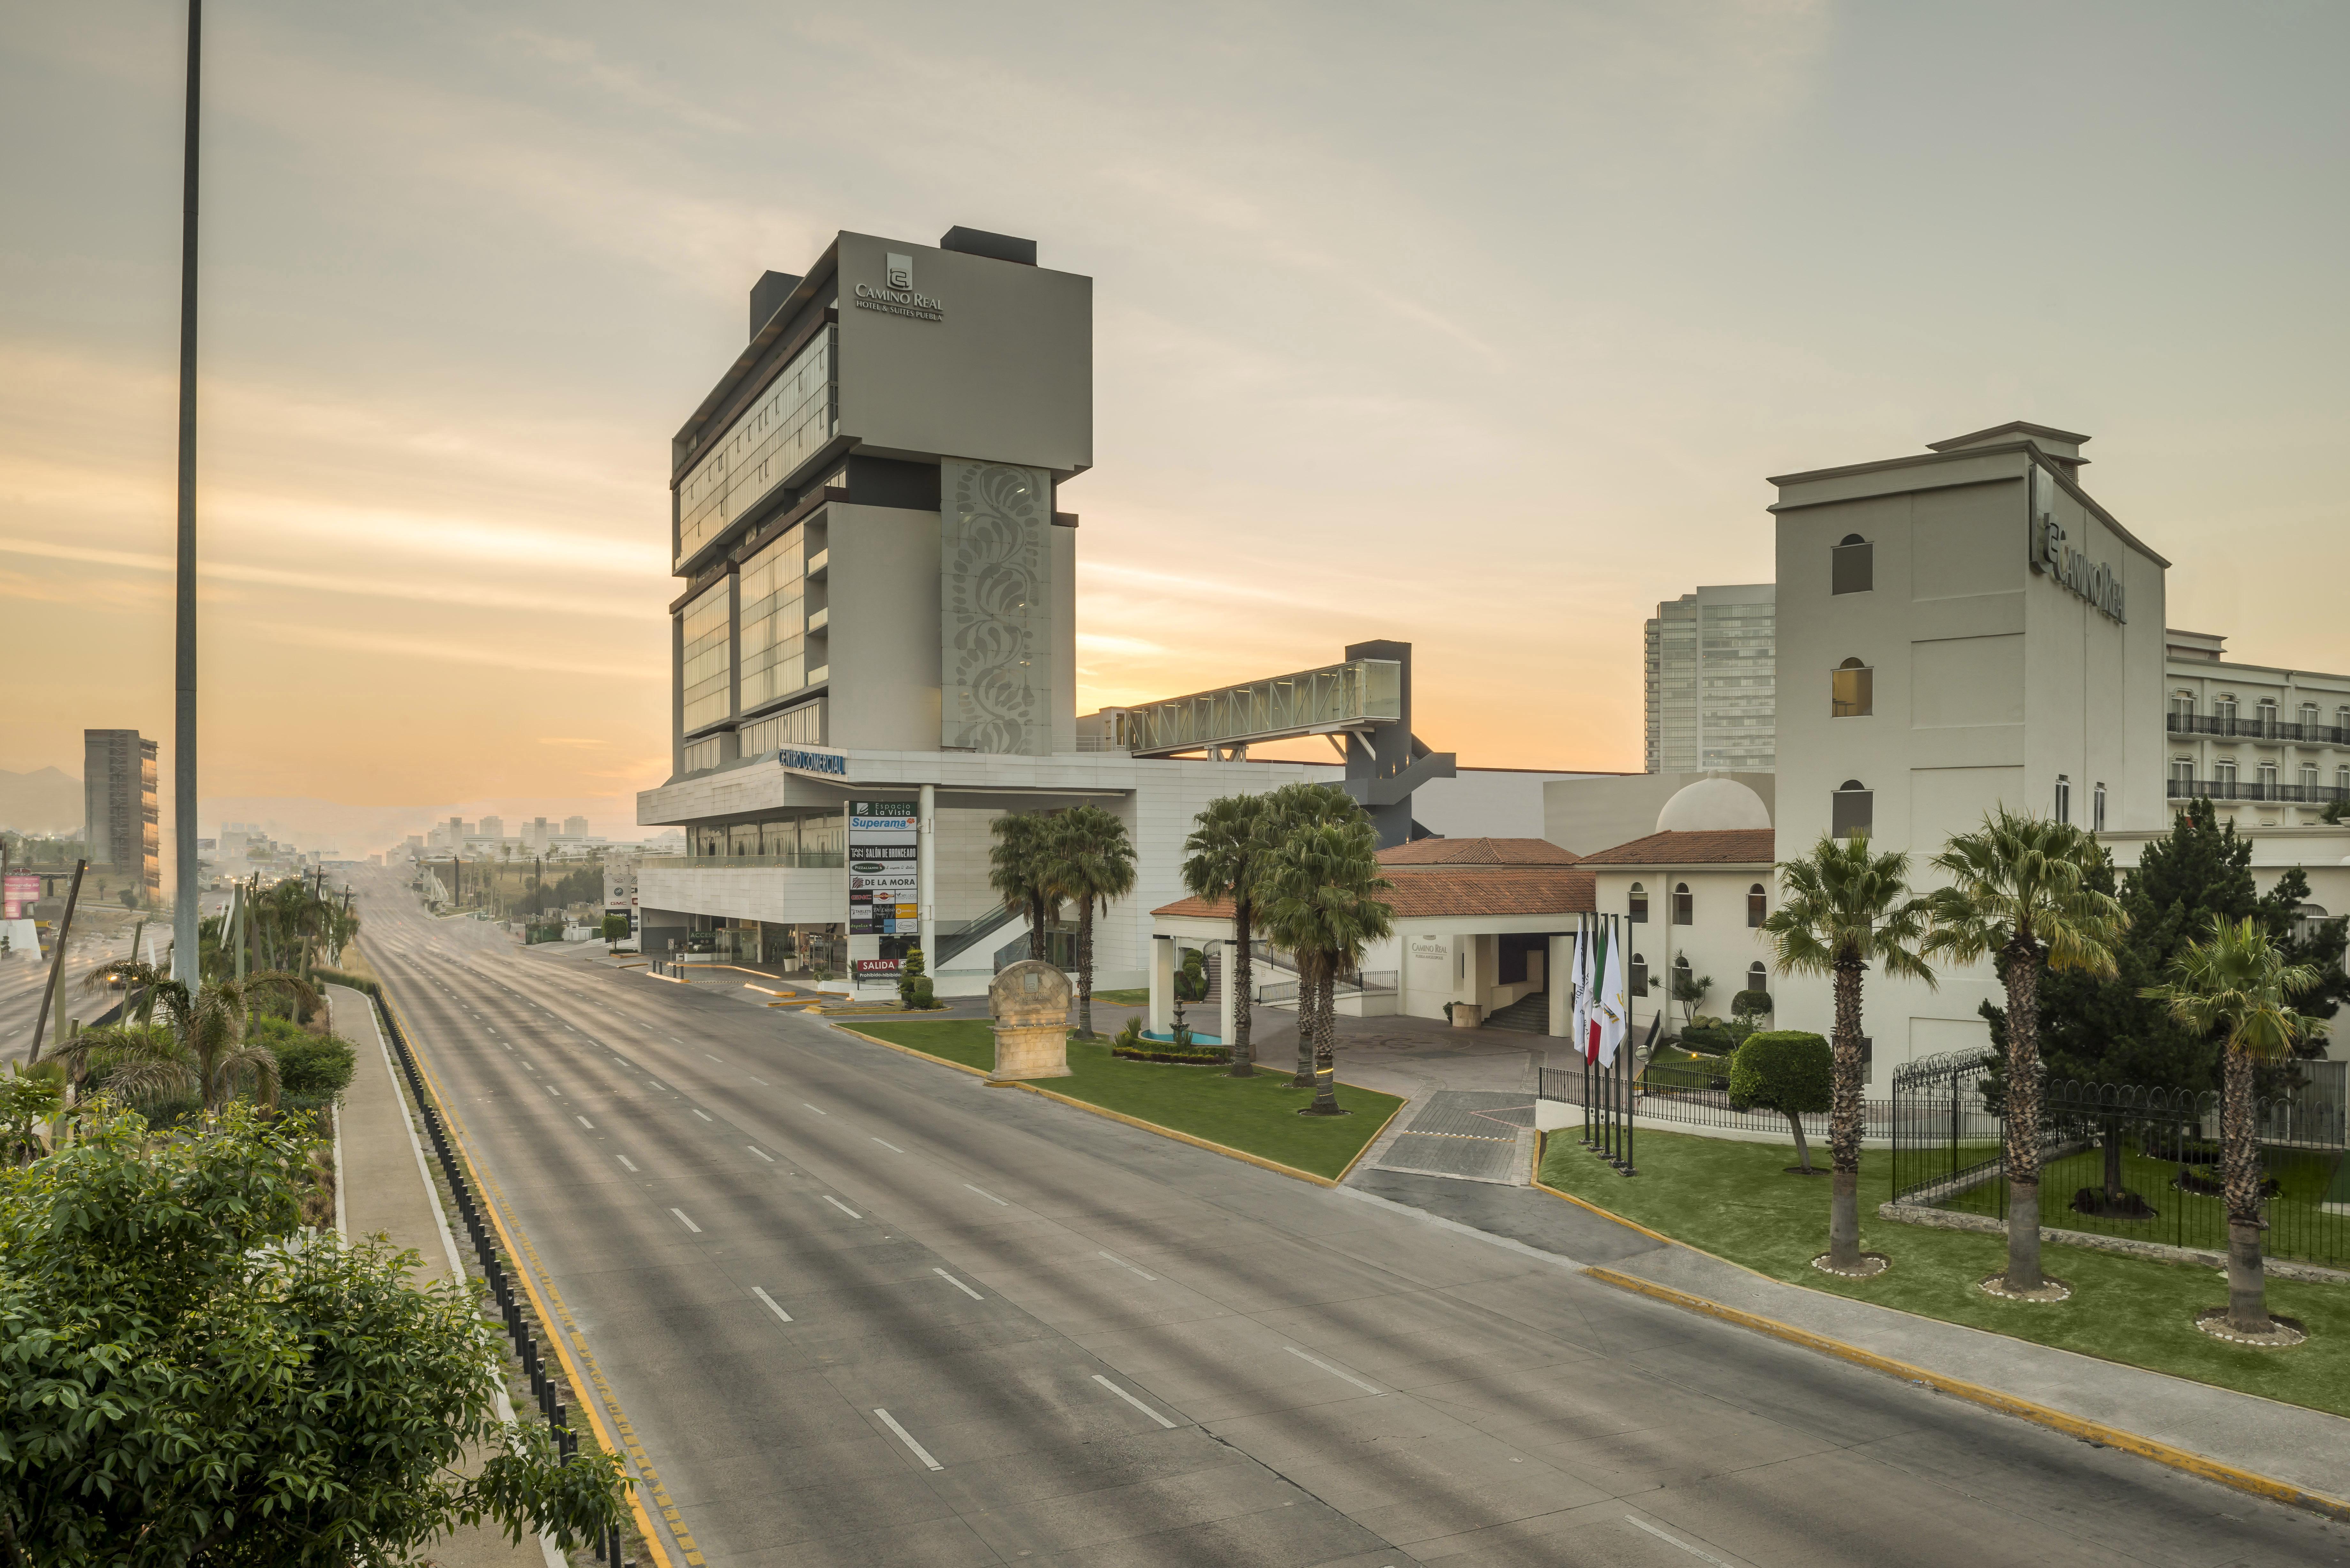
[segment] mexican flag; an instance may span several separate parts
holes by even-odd
[[[1594,933],[1594,942],[1585,980],[1586,1020],[1583,1033],[1583,1047],[1588,1062],[1600,1060],[1604,1030],[1605,979],[1608,965],[1616,960],[1615,944],[1609,941],[1609,928],[1602,922]]]
[[[1597,1049],[1600,1064],[1612,1068],[1618,1052],[1629,1033],[1628,996],[1620,943],[1607,945],[1604,975],[1597,999]]]

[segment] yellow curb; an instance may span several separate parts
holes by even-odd
[[[1871,1369],[1921,1384],[1997,1412],[2024,1419],[2068,1436],[2095,1441],[2240,1490],[2350,1522],[2350,1502],[2223,1463],[2161,1441],[2071,1415],[2018,1397],[1911,1365],[1864,1348],[1675,1288],[1599,1266],[1588,1266],[1583,1272],[1600,1282],[1712,1317]]]
[[[387,994],[386,1002],[399,1015],[402,1032],[418,1059],[419,1071],[483,1199],[480,1206],[504,1243],[508,1258],[517,1262],[508,1274],[527,1293],[541,1324],[549,1326],[545,1344],[555,1353],[572,1387],[574,1408],[587,1415],[600,1449],[608,1454],[626,1454],[606,1428],[595,1401],[586,1396],[589,1385],[574,1365],[561,1336],[551,1327],[559,1321],[542,1300],[527,1271],[518,1264],[525,1253],[508,1232],[497,1204],[490,1202],[459,1120],[451,1114],[436,1074],[429,1066],[417,1035],[396,1003]],[[642,1539],[661,1568],[673,1568],[641,1500],[642,1485],[633,1483],[625,1489]]]
[[[845,1034],[989,1080],[992,1086],[1018,1088],[1181,1142],[1323,1187],[1337,1187],[1403,1106],[1402,1101],[1388,1114],[1336,1179],[1324,1177],[1250,1153],[1017,1080],[996,1080],[985,1070],[866,1034],[837,1023],[833,1027]]]

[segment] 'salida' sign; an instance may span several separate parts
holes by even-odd
[[[2052,513],[2035,508],[2028,530],[2028,561],[2033,571],[2046,576],[2118,624],[2126,622],[2126,598],[2120,571],[2105,563],[2094,562],[2069,544],[2067,533]]]

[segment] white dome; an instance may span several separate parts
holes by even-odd
[[[1727,777],[1708,777],[1690,784],[1674,794],[1659,812],[1655,827],[1657,832],[1763,829],[1773,826],[1768,810],[1753,789]]]

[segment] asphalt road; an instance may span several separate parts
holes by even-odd
[[[475,922],[431,920],[387,873],[361,873],[363,943],[454,1100],[475,1149],[554,1280],[661,1479],[666,1504],[710,1564],[1636,1564],[2350,1563],[2350,1531],[1590,1282],[1555,1256],[1482,1239],[1374,1198],[1325,1190],[858,1041],[720,981],[681,987],[543,950],[523,950]]]
[[[130,931],[109,941],[78,939],[72,942],[44,1039],[44,1054],[63,1034],[61,1017],[87,1023],[121,1000],[120,991],[86,991],[82,982],[88,971],[110,958],[128,954]],[[49,975],[49,966],[25,953],[12,953],[0,961],[0,1062],[23,1062],[29,1050],[43,991]]]

